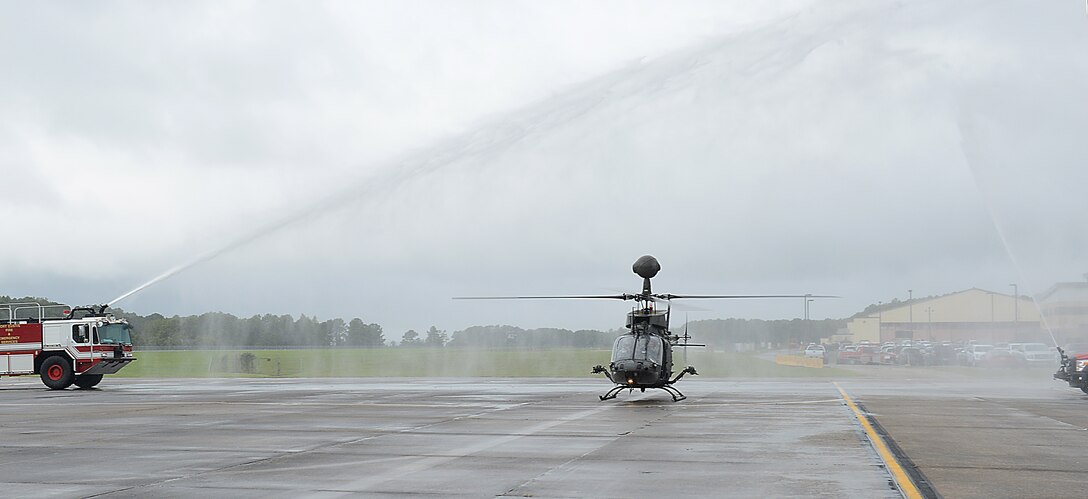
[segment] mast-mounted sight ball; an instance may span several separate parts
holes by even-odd
[[[660,263],[652,256],[648,255],[644,255],[637,260],[633,265],[633,272],[646,279],[653,278],[660,270]]]

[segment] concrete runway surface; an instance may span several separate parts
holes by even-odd
[[[617,400],[597,401],[609,384],[591,380],[492,379],[220,379],[147,380],[107,378],[97,390],[47,391],[36,378],[0,378],[0,488],[7,497],[331,497],[335,496],[542,497],[901,497],[890,476],[831,380],[694,379],[677,384],[690,398],[675,403],[662,391],[623,393]],[[1088,481],[1081,455],[1088,446],[1088,396],[1032,373],[999,381],[912,368],[866,366],[855,368],[859,376],[835,381],[872,414],[939,494],[945,497],[1081,497]]]
[[[948,498],[1064,498],[1088,496],[1088,422],[1088,395],[1050,378],[1053,369],[1003,370],[940,370],[893,368],[905,374],[899,379],[891,379],[882,366],[867,366],[854,369],[868,375],[878,375],[884,379],[854,379],[838,381],[871,414],[940,496]],[[972,375],[969,379],[960,376],[966,372]]]

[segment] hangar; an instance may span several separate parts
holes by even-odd
[[[905,339],[940,341],[962,341],[977,340],[993,344],[1012,342],[1050,342],[1048,334],[1041,328],[1038,309],[1030,297],[1012,295],[975,288],[948,294],[872,306],[853,317],[847,326],[852,342],[869,341],[875,343]],[[1088,327],[1088,320],[1083,326]]]

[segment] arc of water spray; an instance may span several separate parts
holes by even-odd
[[[972,123],[965,111],[961,111],[957,125],[960,135],[959,147],[987,213],[1009,260],[1013,265],[1020,280],[1028,290],[1034,289],[1027,278],[1010,244],[1005,230],[994,202],[982,187],[982,176],[978,166],[980,161],[977,157],[978,143]],[[1043,326],[1048,333],[1055,347],[1060,346],[1037,300],[1031,295],[1031,300]],[[1015,296],[1014,300],[1019,300],[1019,296]]]
[[[266,223],[221,247],[202,253],[195,257],[165,271],[148,281],[106,303],[107,306],[112,306],[118,302],[134,294],[199,264],[203,263],[283,229],[293,224],[307,219],[342,205],[363,195],[378,193],[380,188],[391,188],[417,175],[431,171],[438,168],[425,169],[417,166],[406,171],[388,171],[371,179],[360,180],[338,193],[318,201],[300,210]]]
[[[387,165],[374,176],[357,179],[336,193],[321,199],[302,209],[266,223],[221,247],[203,253],[181,264],[177,265],[106,303],[111,306],[153,285],[198,265],[294,224],[346,204],[367,194],[379,195],[399,185],[462,160],[491,157],[529,136],[558,127],[583,115],[594,108],[610,101],[613,89],[618,85],[625,84],[631,85],[632,74],[645,70],[645,66],[635,64],[588,81],[580,89],[544,100],[520,112],[514,112],[504,118],[477,128],[466,133],[439,143],[414,155]],[[647,90],[638,86],[653,87],[650,83],[636,81],[634,91]]]

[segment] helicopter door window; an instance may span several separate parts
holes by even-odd
[[[655,363],[660,364],[662,361],[662,342],[661,338],[655,337],[648,337],[646,344],[646,353],[645,358]]]
[[[629,335],[625,335],[618,338],[614,344],[612,356],[612,361],[632,359],[635,347],[635,340],[634,336]]]
[[[640,336],[636,345],[634,358],[640,360],[648,360],[657,363],[661,363],[661,357],[662,351],[660,338],[653,336]]]

